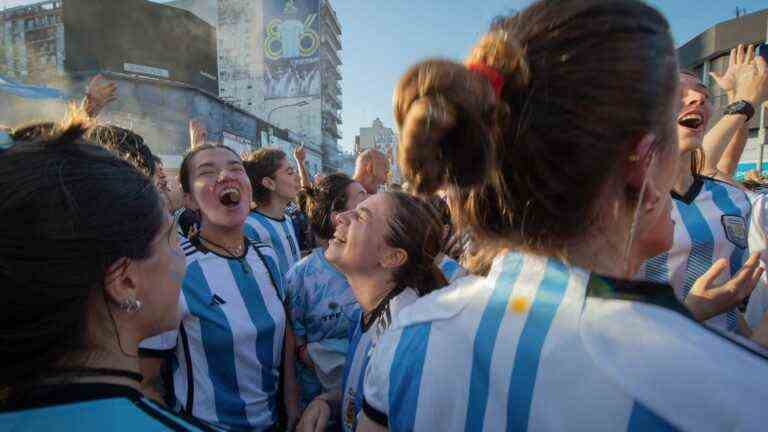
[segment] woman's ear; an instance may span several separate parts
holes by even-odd
[[[114,263],[107,269],[104,286],[108,299],[117,304],[123,304],[129,300],[136,300],[137,294],[137,279],[136,268],[128,258],[121,258]]]
[[[275,191],[276,187],[276,183],[272,178],[268,177],[264,177],[261,181],[262,186],[266,188],[271,191]]]
[[[404,265],[408,258],[408,255],[406,251],[400,248],[391,248],[387,251],[386,251],[380,261],[380,265],[384,268],[389,269],[393,269]]]

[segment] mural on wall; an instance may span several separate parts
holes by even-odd
[[[264,46],[265,74],[264,78],[265,92],[265,99],[316,96],[320,94],[321,72],[319,53],[319,0],[265,0],[264,5],[265,33]]]

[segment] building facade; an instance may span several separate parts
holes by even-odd
[[[0,124],[12,126],[33,119],[58,119],[64,114],[68,102],[81,100],[88,81],[99,72],[117,84],[117,99],[102,112],[99,120],[131,129],[142,135],[154,152],[162,157],[166,166],[172,170],[177,168],[189,147],[188,123],[192,118],[202,122],[207,129],[209,141],[227,145],[239,152],[250,151],[263,146],[280,148],[290,155],[296,147],[303,144],[301,137],[227,101],[218,96],[218,87],[207,82],[217,78],[215,70],[207,77],[201,74],[204,70],[191,70],[182,63],[179,70],[152,61],[149,57],[142,59],[142,40],[106,42],[134,45],[126,47],[125,57],[106,58],[112,54],[89,53],[86,59],[78,58],[79,53],[95,47],[83,47],[78,44],[79,21],[70,22],[68,16],[80,21],[80,8],[90,6],[88,14],[109,13],[109,8],[99,9],[103,0],[56,0],[0,11],[0,48],[0,82],[5,82],[2,77],[26,84],[46,84],[56,95],[49,98],[25,97],[23,93],[13,93],[0,86]],[[166,44],[178,40],[177,52],[186,49],[206,58],[216,58],[215,28],[188,12],[141,0],[121,0],[133,15],[132,19],[153,25],[161,23],[163,28],[195,29],[198,38],[176,38],[174,34],[157,34]],[[306,165],[312,176],[322,169],[322,154],[309,148]],[[73,45],[69,58],[64,62],[67,42]]]
[[[397,152],[399,137],[391,128],[385,127],[380,118],[376,118],[372,123],[372,127],[361,127],[359,134],[355,138],[355,144],[354,153],[359,154],[368,149],[374,149],[379,151],[387,157],[390,167],[390,174],[389,183],[395,183],[400,184],[402,180],[397,163]]]
[[[722,75],[727,69],[731,50],[740,44],[751,45],[765,43],[768,36],[768,8],[754,13],[744,15],[718,24],[693,38],[678,49],[680,66],[696,73],[709,90],[710,98],[715,108],[709,126],[714,126],[721,117],[724,107],[728,105],[727,97],[710,76],[711,71]],[[747,171],[756,169],[759,164],[761,146],[766,143],[766,110],[756,108],[757,112],[748,124],[748,141],[736,174],[739,179]],[[766,152],[763,161],[763,170],[768,170],[768,152]]]
[[[218,0],[218,53],[220,96],[225,100],[280,127],[293,131],[310,152],[320,156],[320,164],[324,172],[338,171],[339,151],[338,141],[341,137],[341,27],[336,14],[328,0]]]
[[[0,11],[0,74],[9,78],[23,80],[34,83],[44,82],[46,77],[55,73],[62,74],[64,70],[65,52],[62,0],[51,0],[30,5],[11,8]]]

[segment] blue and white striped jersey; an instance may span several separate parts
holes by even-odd
[[[750,296],[745,316],[748,325],[752,328],[756,327],[762,321],[763,317],[768,310],[768,275],[765,271],[768,271],[768,196],[764,193],[749,193],[749,196],[752,201],[752,214],[750,222],[749,235],[749,250],[750,254],[760,252],[760,265],[765,270],[759,281]]]
[[[17,409],[0,413],[0,430],[7,431],[46,432],[59,430],[105,432],[116,431],[213,431],[214,429],[194,419],[177,415],[147,399],[137,390],[119,385],[95,384],[69,384],[45,387],[42,393],[33,391],[28,398],[32,405],[24,404]]]
[[[342,427],[345,432],[355,432],[357,425],[357,415],[361,411],[363,403],[363,386],[366,369],[373,350],[379,339],[402,309],[418,299],[417,293],[411,289],[407,289],[390,300],[387,311],[374,322],[364,328],[362,324],[362,316],[357,317],[355,329],[350,336],[350,341],[344,373],[341,411]]]
[[[277,256],[279,268],[282,275],[285,275],[292,266],[301,259],[301,254],[298,241],[295,231],[292,220],[286,213],[280,220],[269,217],[257,211],[252,211],[246,219],[245,232],[246,236],[258,242],[270,245],[274,250]]]
[[[224,258],[185,239],[180,243],[187,256],[187,272],[183,282],[180,303],[182,322],[179,330],[166,333],[143,341],[140,347],[144,350],[175,350],[172,360],[173,390],[178,407],[188,414],[224,428],[235,429],[261,430],[272,426],[276,420],[276,397],[284,338],[286,317],[283,302],[283,278],[277,267],[277,259],[271,246],[248,242],[243,258]]]
[[[726,258],[729,262],[728,268],[714,283],[721,284],[730,279],[741,267],[748,257],[748,231],[750,224],[751,204],[746,192],[726,183],[711,178],[697,176],[685,197],[673,193],[673,202],[672,217],[675,223],[673,246],[669,251],[650,259],[644,263],[636,278],[651,281],[671,284],[680,300],[684,300],[688,294],[696,280],[706,272],[717,259]],[[737,309],[712,318],[706,323],[718,329],[734,331],[737,325]]]
[[[448,282],[451,283],[457,279],[467,275],[468,274],[467,270],[462,267],[458,262],[447,256],[443,256],[443,257],[439,265],[441,271],[445,277]]]
[[[364,411],[367,417],[396,431],[561,431],[565,430],[620,431],[668,430],[672,427],[695,431],[736,430],[760,430],[767,423],[768,413],[761,407],[768,396],[768,365],[765,358],[730,341],[690,319],[667,285],[645,283],[643,287],[624,288],[625,282],[611,282],[551,258],[513,252],[497,257],[487,278],[468,277],[416,301],[401,312],[375,348],[366,373]]]
[[[286,293],[291,326],[297,341],[297,345],[310,344],[336,339],[346,345],[350,331],[359,312],[359,306],[345,277],[325,259],[323,248],[316,248],[310,254],[294,265],[286,275]],[[313,398],[330,389],[324,389],[315,372],[298,362],[297,375],[302,395],[302,402],[305,407]],[[340,381],[334,388],[339,389]]]

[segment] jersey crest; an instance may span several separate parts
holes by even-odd
[[[739,248],[744,249],[747,247],[747,225],[745,220],[743,217],[734,215],[723,215],[721,220],[727,239]]]

